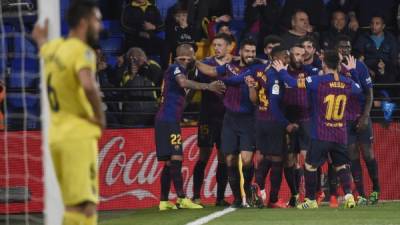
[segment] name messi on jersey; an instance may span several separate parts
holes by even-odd
[[[346,86],[346,84],[342,82],[336,81],[332,82],[329,83],[330,88],[337,88],[344,89]]]

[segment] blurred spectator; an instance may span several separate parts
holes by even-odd
[[[169,30],[176,25],[176,21],[175,16],[177,10],[180,9],[186,9],[189,14],[189,10],[188,5],[189,0],[178,0],[175,4],[168,8],[166,18],[165,17],[165,22],[166,30]],[[189,21],[188,23],[190,24]]]
[[[311,35],[314,36],[316,40],[317,38],[317,34],[313,32],[313,27],[310,25],[309,20],[307,13],[301,10],[299,10],[294,12],[294,13],[291,17],[291,23],[292,29],[289,30],[284,33],[281,37],[283,39],[282,44],[289,49],[290,48],[296,44],[300,43],[301,39],[307,35]]]
[[[321,41],[321,47],[324,49],[333,49],[335,44],[335,41],[338,35],[346,35],[350,37],[352,42],[354,41],[356,34],[357,33],[347,27],[347,21],[346,14],[342,11],[339,10],[332,13],[331,24],[330,29],[322,34]]]
[[[165,42],[162,38],[157,35],[159,32],[163,31],[163,24],[160,13],[157,7],[149,2],[148,0],[134,0],[129,4],[127,4],[123,10],[121,20],[122,28],[125,33],[125,49],[128,49],[132,47],[139,47],[143,49],[148,55],[159,55],[160,57],[161,64],[165,69],[168,63],[168,59],[167,52],[165,46]]]
[[[317,48],[317,41],[311,36],[306,36],[301,40],[301,44],[302,44],[305,50],[304,64],[306,67],[309,66],[313,68],[316,68],[320,70],[322,69],[322,62],[319,56],[320,56],[320,53],[318,53]]]
[[[157,108],[157,95],[155,90],[130,90],[128,91],[124,91],[122,110],[125,114],[123,115],[122,122],[124,126],[147,126],[153,124],[154,115],[153,115]],[[145,53],[142,49],[134,47],[129,50],[126,55],[127,65],[121,76],[122,78],[121,83],[121,87],[128,88],[154,88],[155,86],[151,79],[155,79],[154,76],[162,76],[161,68],[153,61],[147,61],[147,57]]]
[[[107,64],[107,60],[100,47],[95,47],[96,59],[96,69],[97,67],[96,78],[101,88],[116,88],[109,80],[114,78],[115,72],[111,67],[111,66]],[[119,127],[120,121],[118,117],[114,112],[119,112],[118,100],[120,96],[117,91],[106,91],[102,90],[103,108],[106,113],[107,127]]]
[[[166,33],[166,38],[168,42],[169,49],[168,56],[172,55],[172,59],[176,57],[176,52],[173,50],[177,48],[177,46],[180,44],[186,43],[192,45],[195,49],[195,44],[192,25],[188,24],[187,16],[188,18],[188,13],[186,8],[179,8],[175,10],[175,25],[169,28]]]
[[[271,34],[278,34],[279,30],[280,14],[280,7],[277,0],[246,0],[246,8],[245,12],[244,19],[246,23],[246,33],[252,34],[258,41],[258,49],[262,49],[263,43],[263,38]]]
[[[231,30],[230,23],[225,21],[224,19],[214,18],[208,25],[208,35],[209,41],[211,44],[217,34],[219,34],[223,33],[228,35],[231,39],[230,49],[229,52],[233,55],[235,55],[236,51],[237,43],[233,34]],[[210,44],[209,52],[208,56],[214,56],[215,54],[215,49]]]
[[[258,57],[259,58],[264,60],[268,60],[268,61],[272,60],[271,52],[274,47],[278,46],[282,43],[282,39],[278,36],[274,35],[269,35],[264,38],[263,49],[263,54]]]
[[[317,31],[322,30],[323,28],[328,26],[328,14],[326,10],[325,5],[323,0],[286,0],[282,10],[281,17],[280,17],[283,24],[285,28],[290,28],[291,22],[290,18],[295,12],[300,10],[304,11],[308,15],[310,19],[310,23],[315,27],[314,30]]]
[[[397,72],[397,61],[398,51],[396,38],[389,32],[385,30],[385,24],[382,16],[373,16],[371,22],[370,27],[370,32],[367,33],[361,36],[360,37],[355,44],[354,49],[355,52],[359,57],[367,65],[370,70],[372,77],[376,83],[391,83],[396,80]]]
[[[191,0],[188,5],[189,13],[189,23],[192,23],[194,27],[195,37],[196,41],[201,40],[204,36],[202,26],[204,18],[208,18],[225,16],[226,17],[232,18],[232,4],[231,0]]]

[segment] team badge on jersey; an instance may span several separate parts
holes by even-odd
[[[174,75],[182,74],[181,70],[178,68],[180,67],[176,67],[174,71]]]
[[[279,95],[280,91],[280,89],[279,84],[274,84],[272,88],[272,94],[275,95]]]

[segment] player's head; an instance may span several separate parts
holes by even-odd
[[[273,60],[280,60],[285,65],[289,64],[290,60],[290,54],[288,50],[283,46],[277,46],[272,49],[271,54]]]
[[[301,32],[307,32],[310,26],[309,19],[309,18],[306,12],[302,10],[296,10],[293,14],[291,19],[291,23],[292,29]]]
[[[177,54],[176,60],[179,64],[185,68],[188,68],[189,66],[193,61],[195,56],[195,52],[192,45],[188,44],[181,44],[177,47],[176,52],[176,56]]]
[[[345,56],[349,56],[351,53],[352,48],[351,41],[350,37],[345,35],[340,35],[336,38],[335,43],[335,48],[340,55],[344,57]]]
[[[332,25],[336,30],[341,31],[346,27],[346,24],[347,20],[346,15],[343,11],[339,10],[333,12],[331,22]]]
[[[230,35],[232,35],[232,32],[230,27],[230,23],[228,22],[221,22],[219,23],[218,23],[216,27],[217,33],[224,33]]]
[[[68,25],[71,30],[84,33],[87,44],[91,46],[95,46],[99,39],[99,35],[102,28],[101,18],[102,19],[101,13],[95,1],[91,0],[74,0],[71,4],[68,10],[67,15],[67,21]]]
[[[322,63],[322,67],[324,71],[331,70],[338,71],[340,64],[340,58],[338,52],[333,50],[326,50],[328,51],[324,51],[323,56]]]
[[[212,45],[215,52],[215,57],[218,59],[220,59],[226,56],[229,52],[230,47],[232,40],[231,36],[227,34],[223,33],[222,33],[215,35]]]
[[[374,15],[371,20],[370,26],[371,28],[371,33],[375,35],[381,35],[384,31],[385,26],[385,22],[383,17],[379,15]]]
[[[264,44],[263,42],[264,51],[265,55],[267,55],[270,59],[271,57],[271,52],[273,48],[279,45],[281,45],[282,41],[282,40],[279,36],[275,35],[269,35],[264,38]]]
[[[241,42],[239,54],[241,58],[241,62],[246,65],[252,64],[254,60],[256,55],[256,43],[254,39],[250,38],[246,38]]]
[[[303,65],[304,64],[305,50],[302,44],[297,44],[290,48],[290,66],[295,69],[300,69]]]
[[[303,38],[302,37],[301,43],[303,46],[305,50],[305,56],[304,60],[307,61],[313,59],[314,56],[316,52],[317,47],[317,43],[315,39],[311,36],[310,37],[309,35]]]

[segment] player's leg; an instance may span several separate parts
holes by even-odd
[[[368,173],[373,185],[372,189],[372,193],[370,195],[369,200],[371,204],[375,204],[378,202],[380,189],[378,171],[378,167],[376,159],[374,154],[373,147],[373,138],[372,123],[370,119],[368,126],[359,136],[359,141],[361,146],[363,158],[365,162],[368,172]]]
[[[329,188],[330,200],[329,204],[331,208],[338,208],[337,191],[337,177],[334,165],[333,166],[332,162],[329,162],[328,165],[328,180]]]
[[[352,193],[352,178],[350,169],[348,165],[349,165],[350,161],[349,157],[347,153],[347,146],[343,144],[341,144],[335,143],[334,146],[330,152],[330,157],[331,155],[332,162],[335,167],[335,170],[341,184],[343,190],[345,194],[345,208],[354,208],[356,203],[355,202],[354,197]]]
[[[284,165],[284,172],[285,178],[290,190],[291,194],[290,201],[289,199],[288,206],[294,207],[297,205],[298,195],[298,191],[295,178],[296,158],[297,153],[291,152],[286,155],[286,157]]]
[[[256,133],[255,137],[256,141],[256,148],[258,149],[258,153],[256,159],[257,168],[255,172],[255,180],[257,185],[260,190],[260,196],[264,203],[266,200],[265,181],[268,173],[271,167],[271,162],[265,158],[268,148],[268,140],[264,137],[266,136],[265,129],[266,129],[265,124],[261,122],[257,122],[255,126],[256,126]]]
[[[98,201],[98,183],[97,156],[98,152],[97,139],[90,139],[74,140],[70,142],[61,142],[56,144],[52,144],[51,148],[55,165],[56,172],[59,181],[65,207],[64,219],[63,220],[64,225],[93,225],[97,224],[97,215],[96,208]]]
[[[217,188],[217,193],[216,206],[229,206],[229,203],[224,200],[225,196],[225,192],[228,180],[227,169],[227,168],[224,155],[221,148],[221,141],[222,123],[214,123],[213,126],[213,143],[215,143],[217,150],[217,159],[218,161],[216,174]]]
[[[236,208],[240,208],[242,206],[242,202],[240,188],[240,177],[238,165],[238,155],[236,154],[227,154],[226,156],[226,160],[228,175],[228,181],[230,185],[233,194],[234,200],[232,204],[232,207]]]

